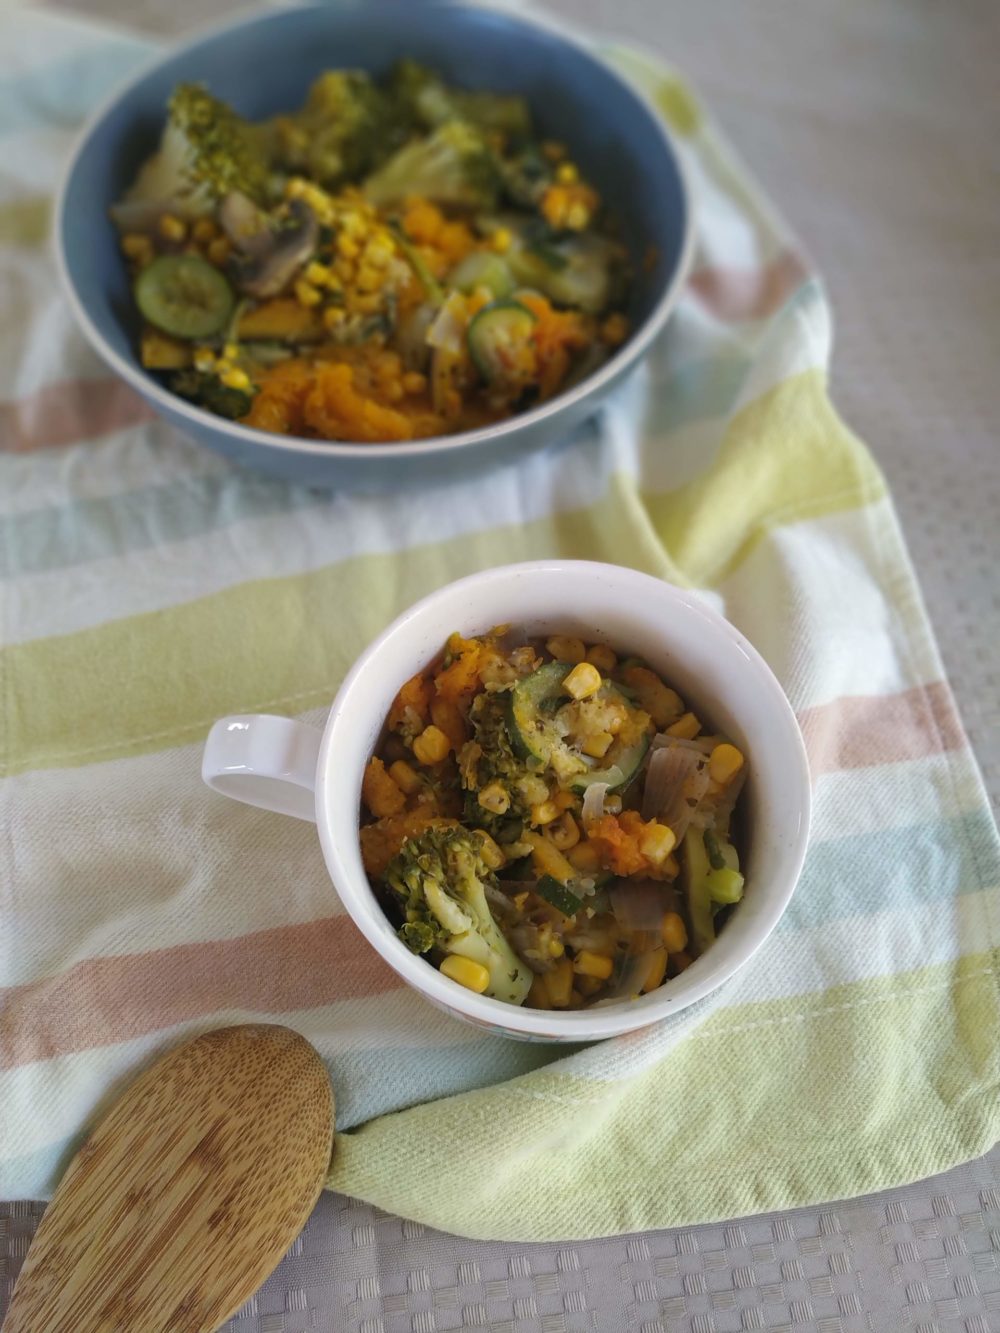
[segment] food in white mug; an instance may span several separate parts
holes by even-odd
[[[392,705],[380,745],[366,767],[362,788],[361,846],[366,870],[403,942],[460,985],[505,1001],[545,1009],[575,1009],[652,992],[709,948],[744,889],[737,842],[739,798],[747,772],[746,756],[724,736],[712,732],[648,663],[565,633],[538,640],[500,627],[472,639],[453,634],[439,660],[404,684]]]

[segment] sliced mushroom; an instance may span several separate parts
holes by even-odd
[[[279,220],[272,219],[243,194],[231,192],[219,207],[219,221],[234,246],[231,268],[234,281],[242,293],[260,299],[266,299],[279,294],[316,251],[320,228],[315,215],[301,199],[290,201],[287,215]]]

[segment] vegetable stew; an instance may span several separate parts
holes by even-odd
[[[372,442],[435,436],[487,425],[548,400],[592,372],[627,338],[628,263],[609,213],[564,144],[542,138],[522,97],[460,90],[412,60],[403,60],[379,83],[362,71],[328,71],[313,83],[299,109],[263,122],[248,122],[197,84],[178,85],[170,98],[162,140],[112,211],[141,321],[140,360],[177,394],[218,415],[270,432],[310,438]]]
[[[686,706],[677,692],[643,661],[566,634],[539,640],[499,627],[477,638],[453,633],[440,660],[404,684],[392,705],[380,745],[364,770],[360,838],[365,868],[403,942],[456,982],[504,1001],[546,1009],[567,1009],[630,998],[657,988],[709,948],[744,891],[736,831],[747,762],[742,752]]]

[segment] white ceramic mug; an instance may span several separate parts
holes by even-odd
[[[696,596],[654,578],[622,567],[587,562],[550,560],[494,568],[447,585],[407,609],[360,655],[335,696],[324,731],[287,718],[264,715],[231,716],[214,724],[205,746],[202,775],[213,789],[252,805],[316,822],[327,867],[340,899],[366,938],[403,980],[450,1013],[505,1035],[536,1040],[588,1041],[639,1029],[700,999],[744,965],[775,927],[794,890],[805,854],[810,812],[810,782],[805,750],[794,714],[774,674],[746,638]],[[399,686],[434,660],[453,630],[470,636],[506,622],[534,636],[568,632],[647,659],[696,711],[735,741],[748,757],[745,897],[714,944],[683,973],[640,998],[592,1009],[561,1012],[519,1007],[468,991],[401,943],[372,890],[363,867],[358,834],[362,775]]]

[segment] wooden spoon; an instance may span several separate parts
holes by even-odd
[[[211,1333],[257,1290],[304,1225],[321,1191],[331,1155],[334,1121],[333,1095],[325,1066],[305,1038],[282,1026],[248,1025],[211,1031],[166,1055],[128,1088],[73,1159],[42,1220],[18,1278],[3,1330],[13,1333]]]

